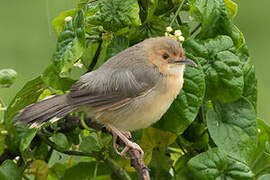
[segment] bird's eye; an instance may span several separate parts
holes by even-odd
[[[163,59],[168,59],[169,57],[170,56],[166,53],[165,53],[162,55]]]

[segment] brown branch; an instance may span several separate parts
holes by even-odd
[[[137,172],[139,176],[140,180],[150,180],[150,176],[149,173],[150,169],[148,168],[147,167],[144,163],[143,159],[141,158],[143,158],[140,153],[137,149],[131,149],[127,152],[130,154],[131,160],[131,166],[133,166]]]
[[[128,152],[131,158],[131,166],[133,166],[136,170],[140,178],[140,180],[150,180],[150,176],[149,173],[150,169],[148,169],[146,165],[145,165],[140,153],[137,149],[130,149]],[[72,116],[68,116],[64,119],[69,122],[68,123],[63,121],[58,125],[63,128],[62,129],[62,130],[71,128],[69,127],[63,127],[65,126],[69,126],[73,127],[75,126],[79,127],[83,129],[83,125],[81,124],[80,117]],[[94,129],[98,129],[98,130],[102,129],[102,126],[90,120],[92,119],[88,118],[85,118],[84,122],[85,120],[86,125]],[[119,141],[120,145],[124,145],[124,143]]]

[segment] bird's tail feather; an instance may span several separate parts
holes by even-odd
[[[63,117],[67,114],[73,111],[75,108],[71,106],[68,102],[68,99],[67,94],[63,94],[65,95],[57,95],[47,99],[41,101],[30,105],[23,109],[14,119],[14,121],[18,124],[22,123],[28,125],[32,128],[36,127],[40,127],[43,124],[48,121],[53,122]]]

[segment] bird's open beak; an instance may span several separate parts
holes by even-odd
[[[183,59],[174,61],[176,60],[172,61],[170,61],[170,63],[179,64],[177,63],[186,64],[192,66],[197,67],[197,64],[193,61],[190,59],[187,58]]]

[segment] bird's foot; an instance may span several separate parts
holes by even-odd
[[[115,152],[124,158],[128,158],[126,157],[126,153],[131,149],[134,149],[140,152],[142,158],[144,156],[144,152],[143,151],[139,145],[135,143],[130,140],[131,136],[131,133],[128,131],[121,131],[114,127],[115,126],[109,125],[107,127],[110,132],[112,133],[113,137],[113,145]],[[120,152],[118,150],[118,145],[117,140],[118,138],[122,140],[123,141],[125,145],[124,149]]]

